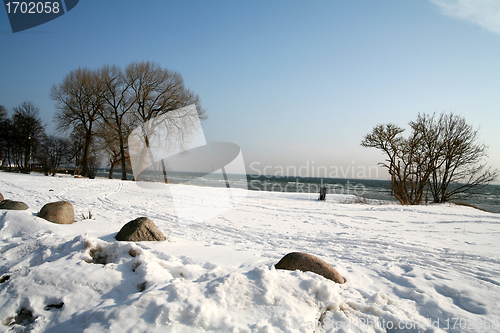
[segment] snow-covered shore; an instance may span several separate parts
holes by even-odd
[[[178,220],[167,185],[154,189],[139,187],[136,183],[104,179],[81,179],[15,174],[0,172],[0,191],[5,198],[26,202],[30,208],[25,211],[0,211],[0,314],[0,331],[67,332],[343,332],[471,332],[500,331],[500,215],[454,205],[408,206],[373,203],[368,205],[351,203],[352,197],[344,195],[328,195],[326,203],[316,200],[318,195],[247,191],[243,200],[236,208],[203,222],[182,223]],[[341,286],[316,274],[275,270],[274,266],[285,254],[295,251],[313,254],[328,262],[346,278],[347,282]],[[114,236],[125,223],[140,216],[149,216],[170,241],[131,243],[115,241]],[[44,204],[61,200],[71,201],[78,221],[70,225],[56,225],[35,216]],[[200,187],[209,197],[227,189]],[[92,262],[97,252],[105,259],[106,265]]]

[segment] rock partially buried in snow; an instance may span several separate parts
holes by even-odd
[[[50,222],[61,224],[71,224],[75,222],[74,208],[70,202],[66,201],[60,201],[58,202],[49,203],[43,206],[38,215],[38,217],[42,218]]]
[[[4,196],[0,193],[0,202],[4,200]]]
[[[14,201],[6,199],[0,202],[0,209],[9,210],[25,210],[29,208],[29,206],[23,202],[18,201]]]
[[[276,269],[293,270],[300,270],[305,272],[308,271],[313,272],[333,281],[341,284],[345,283],[345,279],[340,275],[340,273],[330,265],[321,259],[313,255],[305,253],[299,252],[293,252],[284,256],[275,266]]]
[[[132,241],[136,242],[141,241],[165,241],[166,239],[163,233],[159,230],[157,228],[153,221],[146,217],[140,217],[136,219],[131,221],[124,225],[115,237],[116,240],[121,241]]]

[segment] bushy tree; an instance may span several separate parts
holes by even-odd
[[[487,166],[488,147],[479,140],[478,130],[473,128],[463,117],[451,114],[442,114],[434,124],[435,131],[439,133],[436,136],[436,145],[441,148],[440,153],[437,157],[431,177],[430,188],[435,202],[446,202],[460,194],[470,194],[472,190],[488,184],[497,178],[499,171]]]
[[[62,164],[69,163],[73,156],[71,148],[72,145],[70,140],[68,138],[58,137],[51,135],[45,137],[42,141],[40,150],[37,158],[42,165],[46,175],[55,175],[55,174]]]
[[[448,201],[457,195],[470,193],[475,188],[488,184],[498,176],[498,171],[486,167],[487,146],[478,142],[478,131],[465,122],[465,118],[452,114],[443,114],[438,117],[435,115],[419,114],[416,120],[409,123],[411,130],[409,137],[403,137],[404,129],[394,124],[377,125],[372,131],[363,138],[361,145],[365,147],[372,147],[380,150],[388,157],[381,165],[387,169],[390,175],[393,194],[402,204],[420,204],[427,196],[427,191],[431,191],[434,203]],[[451,184],[456,184],[452,189]]]

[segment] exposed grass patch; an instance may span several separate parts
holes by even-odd
[[[89,208],[88,213],[87,217],[83,212],[81,215],[81,216],[83,220],[90,219],[95,219],[92,214]]]
[[[342,203],[347,204],[369,204],[369,203],[366,198],[359,196],[355,195],[355,197],[353,198],[347,199],[342,202]]]

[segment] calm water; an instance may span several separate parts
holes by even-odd
[[[327,186],[327,193],[346,194],[352,194],[364,197],[370,199],[375,199],[393,201],[397,201],[391,194],[391,190],[390,181],[378,180],[354,179],[326,178],[277,177],[273,176],[239,175],[230,175],[229,180],[232,187],[247,188],[251,190],[262,191],[289,192],[314,193],[319,193],[320,186]],[[491,212],[500,213],[500,185],[489,185],[475,191],[468,197],[457,197],[454,201],[467,203]],[[219,187],[226,187],[226,182],[222,176],[212,174],[201,177],[192,173],[174,173],[169,175],[168,181],[171,183],[187,183],[204,186]],[[152,181],[163,181],[163,174],[151,173],[144,176],[143,180]],[[106,170],[99,170],[96,176],[103,177],[107,177],[109,172]],[[121,178],[121,172],[114,172],[114,178]],[[134,177],[130,174],[127,178],[131,179]]]

